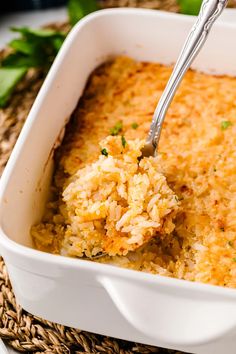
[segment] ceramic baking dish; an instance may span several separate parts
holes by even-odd
[[[168,64],[175,61],[185,38],[194,20],[190,17],[148,10],[126,9],[100,11],[85,18],[72,31],[66,40],[37,98],[12,154],[1,181],[0,194],[0,252],[4,257],[17,300],[27,311],[51,321],[93,332],[124,339],[195,353],[210,354],[235,353],[236,343],[236,290],[217,287],[173,279],[91,262],[43,253],[33,249],[29,232],[31,225],[40,219],[46,198],[53,166],[53,151],[63,135],[64,128],[83,91],[87,79],[92,70],[109,57],[122,54],[130,56],[136,59]],[[194,65],[199,70],[236,75],[236,48],[234,44],[236,36],[236,26],[217,23],[213,29],[208,41]]]

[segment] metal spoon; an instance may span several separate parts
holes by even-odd
[[[198,17],[188,36],[165,89],[158,103],[154,113],[147,140],[142,151],[142,157],[154,156],[156,155],[162,127],[167,110],[174,96],[176,91],[182,80],[184,75],[197,55],[199,53],[205,42],[213,24],[226,6],[228,0],[204,0],[201,7]]]

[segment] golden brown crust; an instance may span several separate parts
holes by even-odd
[[[236,184],[235,177],[236,155],[236,107],[235,103],[236,79],[224,76],[218,77],[189,71],[186,76],[168,112],[161,137],[159,151],[159,160],[162,171],[167,178],[168,183],[181,200],[183,211],[177,218],[175,235],[163,241],[158,248],[152,243],[131,257],[134,261],[120,257],[106,260],[108,262],[141,270],[164,274],[185,279],[232,287],[236,287],[236,225],[235,221],[236,207]],[[171,72],[171,68],[156,64],[136,62],[127,58],[119,58],[102,66],[93,73],[74,117],[73,132],[68,135],[59,152],[59,167],[55,175],[57,186],[67,185],[69,176],[74,174],[77,169],[97,159],[99,152],[97,148],[99,141],[107,136],[111,128],[119,121],[123,122],[123,133],[127,139],[146,138],[153,111]],[[138,123],[137,129],[132,129],[132,123]]]

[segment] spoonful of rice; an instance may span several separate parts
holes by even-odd
[[[144,142],[138,139],[128,141],[122,136],[109,136],[101,142],[101,155],[97,161],[77,171],[63,193],[63,199],[67,209],[66,229],[62,247],[62,255],[85,257],[95,259],[105,254],[110,256],[121,255],[126,255],[129,251],[133,251],[154,237],[161,237],[172,232],[174,228],[173,220],[179,208],[179,202],[177,197],[167,184],[166,178],[158,171],[160,167],[156,158],[151,157],[145,158],[138,162]]]
[[[198,17],[188,36],[168,82],[155,110],[148,137],[142,151],[142,156],[154,156],[157,152],[158,145],[165,116],[169,106],[172,101],[176,91],[180,84],[186,72],[204,44],[212,26],[215,21],[220,15],[227,4],[227,0],[204,0],[201,7]]]

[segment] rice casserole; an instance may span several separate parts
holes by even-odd
[[[157,159],[158,173],[163,174],[176,199],[175,205],[171,197],[171,204],[174,209],[174,228],[169,228],[164,237],[154,237],[137,249],[121,255],[104,255],[95,261],[160,275],[236,288],[236,182],[235,178],[236,164],[236,79],[232,77],[207,75],[190,70],[186,75],[167,114],[162,131]],[[101,153],[100,142],[111,134],[112,130],[119,125],[117,137],[132,141],[145,139],[149,129],[154,109],[173,68],[155,63],[137,62],[127,57],[118,57],[104,64],[92,73],[83,95],[68,125],[63,143],[55,153],[55,167],[50,198],[42,222],[32,227],[31,233],[36,247],[40,250],[59,254],[65,252],[65,235],[68,228],[66,221],[69,210],[63,197],[77,171],[97,161]],[[71,256],[81,256],[81,252],[75,248]]]

